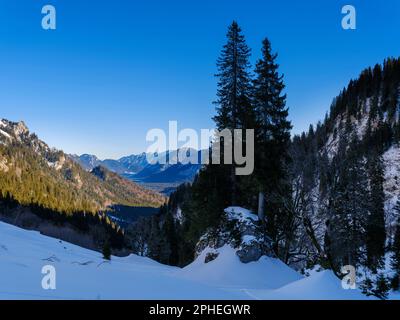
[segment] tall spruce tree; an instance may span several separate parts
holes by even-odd
[[[264,39],[262,49],[262,58],[258,60],[255,70],[256,77],[253,82],[253,103],[255,108],[257,121],[256,134],[256,173],[259,195],[258,215],[263,222],[267,211],[268,230],[269,234],[277,244],[279,236],[279,229],[287,231],[291,223],[291,219],[285,209],[288,205],[283,202],[290,201],[290,189],[287,183],[288,176],[287,169],[288,151],[290,140],[291,123],[287,120],[288,114],[288,110],[286,107],[286,96],[283,92],[285,86],[283,82],[283,76],[279,74],[278,70],[279,66],[276,62],[277,55],[272,52],[271,44],[268,39]]]
[[[233,137],[233,129],[244,129],[249,128],[249,116],[252,112],[252,107],[250,101],[251,86],[250,65],[249,60],[250,50],[246,43],[240,28],[235,20],[228,28],[227,38],[227,42],[224,46],[220,56],[217,62],[218,71],[217,76],[218,80],[217,99],[215,103],[217,106],[217,114],[214,118],[218,130],[230,129]],[[233,164],[230,169],[231,189],[231,200],[233,206],[237,201],[237,182],[235,170],[235,165]],[[232,145],[232,153],[234,151]]]
[[[372,152],[374,153],[370,156],[369,163],[370,195],[369,207],[370,206],[366,229],[367,266],[373,271],[375,271],[382,265],[385,252],[385,245],[386,237],[385,222],[384,199],[383,181],[384,183],[382,159],[379,154]]]
[[[391,258],[391,264],[392,268],[395,273],[392,283],[392,285],[393,289],[398,290],[400,287],[400,199],[399,199],[394,209],[395,213],[397,217],[397,222],[396,229],[393,241],[393,254]]]
[[[369,208],[368,203],[368,194],[364,189],[368,184],[366,167],[364,162],[359,156],[359,142],[356,135],[350,138],[345,134],[340,138],[338,152],[332,160],[332,186],[329,197],[328,205],[329,225],[329,237],[333,240],[330,247],[331,263],[336,272],[342,266],[348,264],[355,266],[359,265],[364,260],[361,249],[364,244],[366,220]]]

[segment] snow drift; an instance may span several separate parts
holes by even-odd
[[[180,272],[181,275],[187,278],[205,283],[211,283],[223,288],[234,288],[238,289],[251,288],[264,288],[275,289],[302,278],[300,274],[290,268],[278,259],[262,256],[259,261],[245,264],[240,261],[236,254],[236,250],[228,245],[226,245],[221,248],[217,249],[218,253],[218,257],[214,260],[204,264],[207,253],[216,251],[207,247],[195,261]]]

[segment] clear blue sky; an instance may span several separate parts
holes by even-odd
[[[216,87],[215,62],[224,43],[227,26],[235,19],[241,26],[252,51],[252,62],[258,57],[263,37],[269,37],[275,51],[279,52],[279,62],[287,84],[288,104],[295,134],[300,132],[323,117],[335,95],[364,68],[379,62],[389,56],[400,56],[400,0],[325,1],[263,0],[162,0],[140,1],[106,0],[102,1],[80,0],[0,0],[0,117],[16,121],[21,119],[46,142],[69,153],[93,153],[102,158],[113,158],[144,151],[148,145],[145,140],[146,132],[152,128],[167,128],[168,120],[177,120],[180,128],[212,128]],[[346,4],[353,4],[357,10],[357,31],[344,31],[341,27],[341,7]],[[41,7],[46,4],[53,4],[57,10],[57,31],[46,31],[41,28]]]

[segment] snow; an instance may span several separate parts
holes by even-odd
[[[372,106],[371,98],[367,98],[365,102],[364,108],[364,112],[360,120],[356,119],[352,116],[352,124],[355,125],[355,130],[356,128],[357,135],[360,140],[364,137],[367,130],[370,110],[371,110],[371,104]]]
[[[267,300],[283,299],[288,300],[296,299],[297,300],[358,300],[373,299],[373,298],[364,296],[359,290],[346,290],[342,288],[340,280],[334,275],[332,271],[325,270],[320,272],[315,273],[311,276],[294,282],[275,290],[247,290],[248,294],[256,299]]]
[[[176,220],[177,221],[181,223],[183,220],[183,214],[181,209],[178,205],[177,211],[176,209],[176,213],[174,217]]]
[[[245,222],[249,220],[249,219],[253,221],[258,221],[258,216],[251,212],[251,211],[244,208],[238,207],[229,207],[224,210],[227,214],[229,219],[232,219],[239,220],[239,222]]]
[[[0,299],[170,299],[174,300],[201,299],[350,299],[366,298],[357,291],[347,291],[340,288],[340,280],[328,271],[317,273],[306,279],[276,258],[262,257],[259,261],[246,264],[241,263],[233,248],[228,245],[218,249],[205,249],[193,263],[182,269],[160,264],[148,258],[132,255],[122,258],[113,256],[111,261],[103,260],[100,253],[82,248],[56,239],[44,236],[34,231],[28,231],[0,222]],[[53,265],[56,270],[56,290],[44,290],[41,285],[43,277],[41,271],[44,265]],[[205,263],[204,258],[210,250],[220,253],[215,260]]]
[[[390,227],[396,224],[398,217],[393,214],[393,209],[395,206],[400,195],[399,191],[400,179],[400,150],[399,146],[395,145],[385,152],[383,156],[384,168],[384,177],[385,205],[386,219],[387,227],[391,228]]]
[[[58,171],[61,170],[65,162],[65,159],[60,159],[62,160],[53,162],[47,161],[47,165],[51,168],[53,168]]]
[[[1,134],[7,138],[10,139],[12,139],[10,135],[4,131],[0,129],[0,134]]]
[[[216,250],[219,252],[218,258],[208,263],[204,263],[207,252],[215,252],[215,249],[206,248],[193,263],[183,269],[181,273],[184,277],[196,280],[205,283],[212,283],[222,288],[229,289],[235,288],[239,289],[252,288],[263,288],[276,289],[293,281],[301,279],[302,276],[279,260],[267,257],[263,257],[258,261],[245,264],[240,261],[236,254],[236,250],[228,245],[226,245]]]
[[[342,118],[338,117],[335,121],[333,130],[332,131],[329,135],[326,144],[324,148],[327,153],[329,159],[332,159],[337,152],[339,143],[339,129],[340,125],[342,122]],[[336,135],[333,134],[333,132],[336,132]]]
[[[347,116],[347,111],[343,114],[338,116],[337,117],[334,122],[334,127],[328,136],[327,142],[322,150],[327,151],[328,158],[331,159],[336,155],[338,150],[340,137],[344,132]],[[369,114],[371,107],[371,100],[369,97],[365,102],[363,109],[363,113],[360,119],[353,116],[350,117],[351,125],[352,125],[357,136],[361,141],[366,133],[368,126],[369,118]],[[372,123],[372,125],[377,125],[377,123]],[[332,133],[336,131],[336,134]]]
[[[241,240],[242,245],[249,245],[253,242],[258,240],[257,239],[254,235],[244,235],[242,238],[242,242]]]
[[[220,289],[179,277],[179,268],[165,266],[149,259],[133,255],[124,258],[112,257],[111,262],[104,262],[100,253],[81,248],[74,245],[41,235],[37,232],[24,230],[0,222],[0,299],[164,299],[249,299],[248,295],[238,292],[227,293]],[[53,265],[56,269],[56,290],[44,290],[41,285],[42,277],[41,270],[44,265]]]

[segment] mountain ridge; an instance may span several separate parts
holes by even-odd
[[[193,181],[195,176],[203,165],[199,164],[183,164],[179,162],[175,164],[169,164],[166,160],[172,152],[165,152],[159,155],[160,159],[164,159],[163,164],[158,163],[152,164],[147,161],[148,155],[144,153],[122,157],[116,160],[110,159],[100,160],[96,155],[84,154],[80,156],[76,155],[69,155],[69,157],[82,166],[85,170],[90,171],[100,165],[132,181],[154,190],[159,191],[167,195],[175,189],[179,184]],[[198,154],[200,160],[201,151],[190,149]],[[150,159],[153,156],[149,155]]]
[[[127,180],[113,176],[113,181],[102,181],[91,173],[84,170],[63,152],[54,148],[50,148],[47,144],[38,138],[36,134],[30,132],[24,122],[14,122],[3,119],[0,122],[0,164],[1,192],[3,197],[10,196],[22,204],[36,204],[56,210],[69,212],[78,211],[85,211],[94,212],[106,209],[109,205],[118,204],[133,206],[141,205],[152,206],[158,206],[165,201],[164,197],[156,193],[142,188]]]

